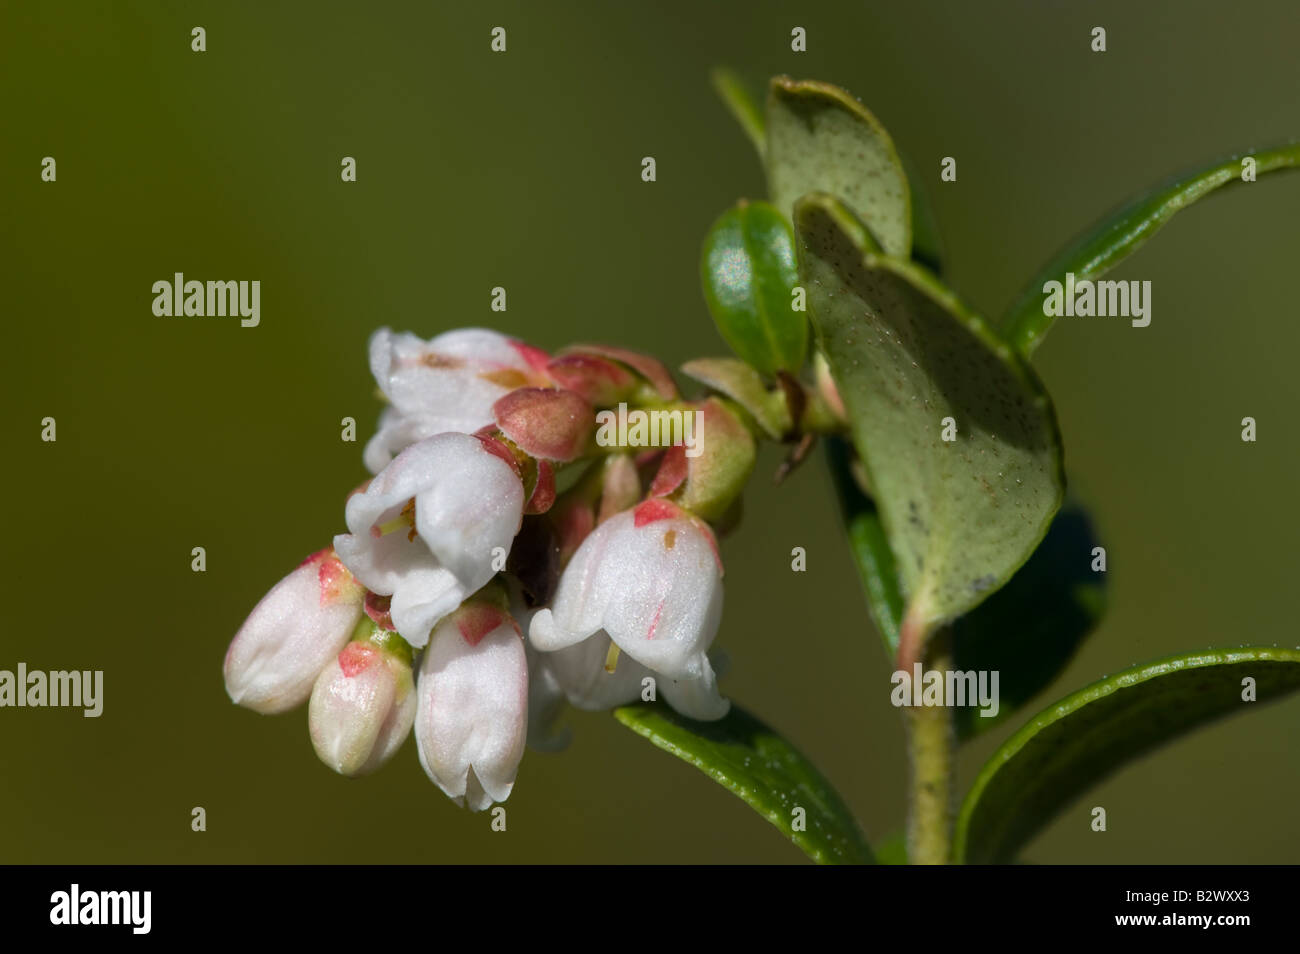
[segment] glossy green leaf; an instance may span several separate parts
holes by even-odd
[[[1045,284],[1050,281],[1064,282],[1067,273],[1073,273],[1076,281],[1098,278],[1139,248],[1177,212],[1219,188],[1242,183],[1242,159],[1250,155],[1256,162],[1256,175],[1296,167],[1300,162],[1300,142],[1281,147],[1237,155],[1176,179],[1136,198],[1097,223],[1059,253],[1028,283],[1007,311],[1000,326],[1004,337],[1023,354],[1031,354],[1055,321],[1055,317],[1044,314]]]
[[[792,427],[791,415],[782,391],[768,388],[756,370],[745,362],[734,358],[700,358],[688,362],[681,367],[682,372],[693,379],[729,397],[752,416],[768,437],[779,441]]]
[[[889,255],[907,259],[912,247],[910,190],[902,163],[886,130],[866,108],[840,87],[816,81],[796,81],[780,75],[771,81],[768,101],[766,162],[771,200],[783,214],[792,214],[795,201],[807,193],[823,192],[841,199],[865,224],[874,238]]]
[[[892,660],[898,652],[899,631],[906,607],[898,577],[896,562],[876,506],[861,490],[854,479],[851,468],[852,450],[846,442],[837,437],[827,441],[827,451],[852,555],[863,586],[871,616],[881,637],[887,657]]]
[[[764,119],[760,109],[741,80],[733,71],[722,68],[712,70],[711,79],[715,90],[751,141],[762,159],[766,148],[766,136]]]
[[[801,273],[817,338],[838,386],[909,605],[902,628],[903,650],[919,650],[918,641],[940,624],[971,610],[1008,580],[1041,541],[1063,497],[1061,450],[1052,404],[1029,366],[935,279],[915,265],[878,254],[864,226],[837,200],[823,194],[800,199],[795,215]],[[956,441],[942,440],[946,418],[956,424]]]
[[[1254,647],[1212,650],[1181,655],[1138,666],[1093,683],[1040,713],[1003,745],[983,767],[963,805],[955,828],[954,859],[970,863],[995,863],[1014,859],[1020,849],[1053,817],[1120,766],[1171,739],[1228,713],[1245,711],[1300,688],[1300,650]],[[1242,701],[1244,678],[1255,679],[1256,702]]]
[[[701,265],[705,301],[723,338],[741,359],[766,375],[782,369],[797,374],[806,355],[808,333],[806,311],[795,311],[795,287],[798,283],[791,230],[787,220],[770,204],[743,200],[716,220],[705,240]]]
[[[1002,723],[1059,676],[1104,613],[1106,602],[1106,573],[1092,571],[1092,548],[1098,546],[1091,522],[1081,506],[1067,504],[1056,516],[1041,544],[1005,586],[952,625],[953,669],[964,672],[999,672],[998,711],[986,717],[976,706],[955,709],[954,720],[959,738],[965,739]]]
[[[663,704],[637,705],[618,708],[613,713],[618,720],[662,749],[694,766],[739,797],[788,837],[818,863],[874,863],[874,857],[856,821],[830,783],[787,741],[756,718],[733,704],[727,717],[716,722],[699,722],[685,718]],[[796,808],[804,809],[804,831],[795,830]]]

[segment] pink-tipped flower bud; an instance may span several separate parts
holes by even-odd
[[[639,383],[639,378],[618,362],[595,355],[585,354],[568,354],[553,359],[547,366],[548,375],[561,388],[578,393],[594,405],[613,405],[632,396]]]
[[[610,359],[619,362],[635,372],[651,386],[661,399],[671,401],[678,397],[677,389],[671,375],[663,364],[653,357],[626,349],[596,344],[580,344],[564,349],[563,355],[586,355]]]
[[[420,760],[427,774],[451,799],[477,812],[509,797],[525,746],[529,696],[528,667],[523,640],[513,617],[489,598],[475,597],[437,625],[422,659],[417,688],[418,703],[415,730]]]
[[[346,777],[366,774],[379,768],[398,750],[412,729],[416,706],[411,649],[400,636],[366,619],[335,660],[328,664],[315,682],[309,705],[309,732],[317,755],[330,768]]]
[[[265,715],[290,710],[308,699],[317,676],[346,643],[362,612],[364,590],[331,549],[325,549],[311,556],[281,581],[259,602],[231,642],[224,663],[225,686],[232,701]]]

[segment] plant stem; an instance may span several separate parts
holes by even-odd
[[[952,800],[955,739],[951,707],[941,705],[908,707],[904,709],[911,760],[911,779],[909,815],[907,829],[908,857],[912,864],[947,864],[951,859]],[[924,656],[924,669],[946,671],[952,665],[949,630],[943,629],[935,633]]]

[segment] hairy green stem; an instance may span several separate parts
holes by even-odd
[[[951,707],[941,705],[904,708],[911,762],[910,800],[907,830],[908,856],[912,864],[947,864],[951,859],[951,846],[955,736]],[[925,654],[925,670],[947,671],[952,665],[949,630],[943,629],[934,635]]]

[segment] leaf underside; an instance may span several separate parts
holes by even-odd
[[[772,79],[768,100],[766,162],[770,195],[774,204],[784,215],[791,216],[795,201],[809,192],[824,192],[839,198],[865,223],[880,246],[891,255],[906,258],[911,254],[912,234],[911,194],[903,165],[886,130],[871,113],[843,89],[816,81],[797,81],[781,76]]]
[[[938,281],[914,265],[878,254],[866,229],[844,205],[826,194],[801,198],[795,215],[801,278],[807,290],[811,319],[850,418],[851,428],[908,601],[908,613],[929,627],[966,613],[1006,582],[1040,542],[1062,498],[1064,485],[1059,437],[1051,404],[1032,370],[977,317],[966,311]],[[942,440],[946,417],[956,422],[956,441]]]

